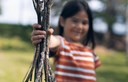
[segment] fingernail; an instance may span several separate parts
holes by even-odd
[[[41,28],[41,25],[39,25],[39,28]]]

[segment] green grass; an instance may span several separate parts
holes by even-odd
[[[19,38],[16,37],[12,39],[0,38],[0,82],[22,82],[23,79],[31,63],[33,58],[34,50],[32,47],[32,45],[26,43],[19,39]],[[98,53],[102,62],[101,68],[100,66],[96,71],[97,73],[97,82],[128,82],[128,62],[126,65],[126,54],[123,52],[118,52],[110,50],[102,49],[98,48],[97,53],[97,55]]]
[[[32,57],[33,53],[31,52],[25,52],[21,51],[23,52],[17,51],[0,51],[0,82],[22,82],[22,80],[24,76],[27,71],[30,64],[32,60]]]
[[[98,82],[128,82],[128,78],[127,80],[128,74],[128,62],[125,61],[127,61],[126,54],[123,52],[119,52],[109,51],[105,53],[101,53],[100,58],[102,62],[102,63],[101,67],[97,69],[97,78]]]
[[[0,41],[0,82],[22,82],[22,80],[26,73],[28,69],[30,64],[31,64],[33,58],[34,50],[32,49],[35,49],[31,47],[33,46],[29,44],[31,43],[27,43],[23,41],[18,37],[8,38],[2,38],[1,36]]]
[[[0,37],[0,50],[10,50],[8,51],[13,50],[23,51],[27,51],[30,50],[28,51],[32,50],[32,46],[31,42],[29,43],[26,42],[21,40],[21,38],[17,37],[10,38],[6,38]]]

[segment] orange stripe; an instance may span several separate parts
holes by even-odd
[[[71,52],[69,51],[72,51],[74,50],[71,50],[70,50],[63,48],[59,48],[58,52],[60,52],[58,54],[62,51],[69,53]],[[74,49],[75,50],[74,51],[82,52],[88,52],[90,51],[82,51]],[[92,52],[90,52],[90,53],[91,53]],[[86,55],[86,54],[85,53],[85,55]]]
[[[79,74],[87,76],[91,76],[95,77],[96,75],[91,73],[87,73],[75,70],[68,70],[61,68],[56,68],[56,71],[58,71],[66,73]]]
[[[60,61],[62,59],[72,60],[74,59],[70,56],[68,56],[60,55],[60,59],[61,57]]]
[[[91,56],[85,54],[83,55],[75,53],[74,52],[73,56],[77,56],[84,57],[93,57],[93,55]],[[71,53],[69,52],[73,50],[68,50],[63,48],[62,47],[60,51],[62,51],[66,53]],[[81,52],[85,52],[83,51],[78,51],[78,53]],[[61,52],[57,53],[60,54],[60,53]],[[76,49],[75,51],[77,52]]]
[[[95,63],[94,62],[83,60],[85,61],[81,60],[76,60],[76,62],[81,63],[86,63],[91,65]]]
[[[88,62],[86,63],[91,63],[92,65],[93,62],[85,60],[74,60],[72,56],[59,55],[59,60],[64,59],[71,60],[69,61],[74,61],[79,63]]]
[[[74,61],[69,62],[67,61],[68,62],[61,60],[60,59],[59,64],[66,66],[78,67],[81,68],[94,70],[94,67],[86,66],[92,64],[90,65],[94,64],[92,63],[85,62],[85,65],[83,65]]]
[[[56,82],[97,82],[93,80],[91,80],[85,79],[73,77],[63,76],[59,75],[55,75],[56,79]]]

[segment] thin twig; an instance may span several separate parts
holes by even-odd
[[[47,34],[45,38],[41,40],[43,41],[41,42],[38,44],[37,44],[35,53],[32,64],[31,65],[28,72],[25,77],[24,81],[22,82],[29,82],[29,80],[32,81],[32,77],[33,71],[34,71],[34,82],[42,82],[42,78],[43,72],[45,77],[45,82],[55,82],[55,80],[53,76],[51,68],[49,64],[49,50],[48,46],[49,42],[49,35]],[[52,0],[32,0],[33,2],[34,7],[37,14],[38,24],[39,24],[43,27],[39,30],[43,30],[47,31],[47,28],[48,30],[50,26],[49,25],[49,21],[50,11]],[[43,71],[44,69],[44,73]],[[35,72],[34,70],[35,69]]]

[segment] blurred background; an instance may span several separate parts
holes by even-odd
[[[128,74],[128,0],[86,0],[89,4],[93,13],[94,21],[93,19],[94,25],[94,29],[97,46],[95,50],[95,51],[99,56],[102,62],[102,66],[96,70],[97,74],[97,82],[128,82],[128,78],[127,80]],[[32,44],[30,39],[31,37],[32,28],[31,25],[35,23],[37,23],[36,13],[33,6],[32,0],[0,0],[0,82],[21,82],[25,75],[33,59],[34,50],[34,46]],[[51,25],[56,31],[57,29],[58,18],[62,7],[67,0],[54,0],[54,5],[52,6],[50,22]],[[52,59],[50,62],[53,63]]]

